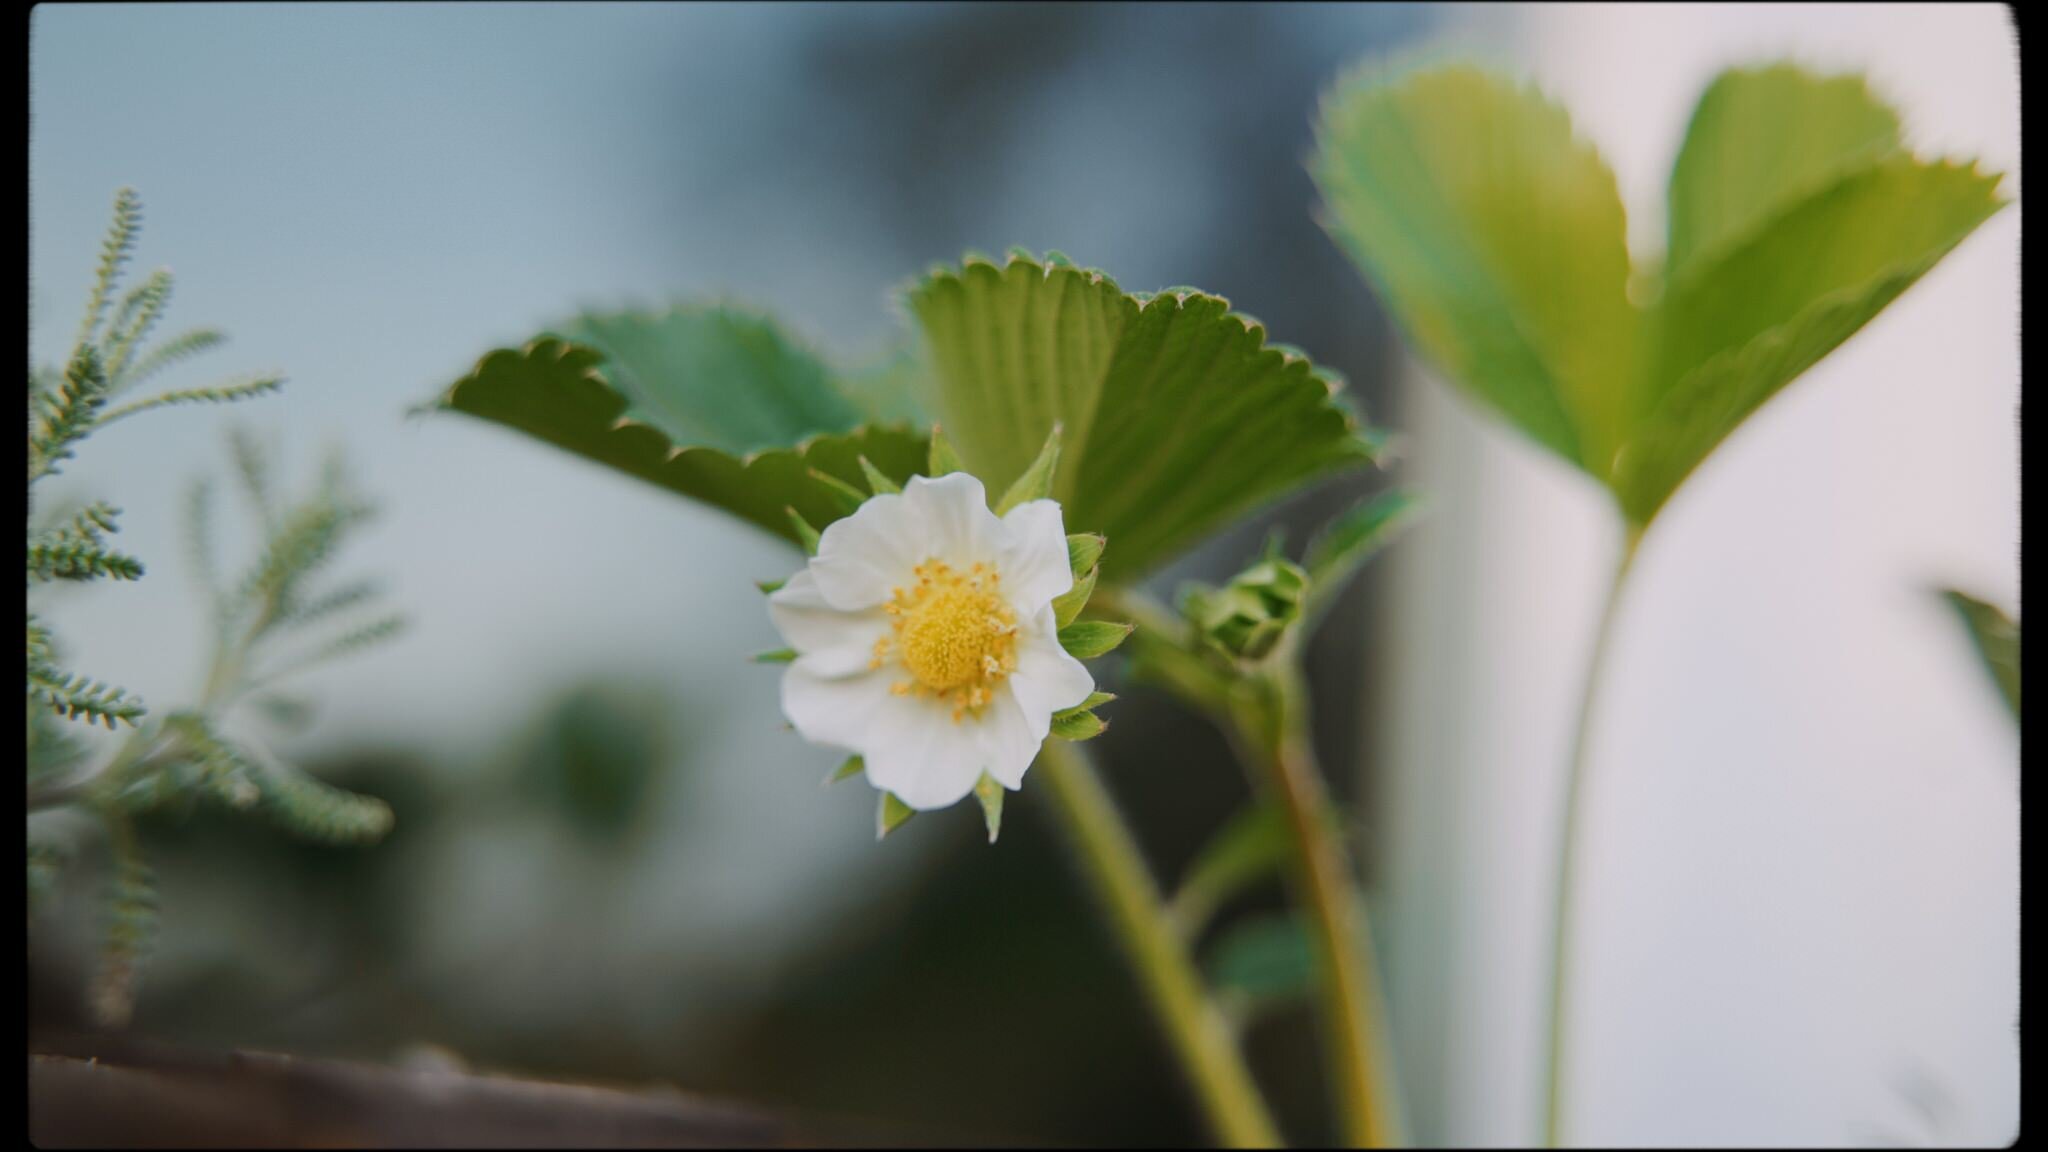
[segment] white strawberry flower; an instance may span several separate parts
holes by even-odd
[[[795,654],[781,683],[783,712],[804,739],[860,755],[870,783],[915,810],[952,806],[974,790],[984,773],[1007,790],[1017,790],[1051,728],[1054,714],[1087,702],[1095,685],[1086,667],[1062,647],[1053,601],[1074,588],[1061,508],[1049,498],[1022,502],[1000,518],[990,510],[982,482],[965,471],[932,478],[912,476],[900,492],[877,494],[825,529],[807,566],[768,598],[771,619]]]

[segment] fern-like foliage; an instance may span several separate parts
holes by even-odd
[[[103,502],[93,502],[58,528],[30,536],[27,546],[27,571],[32,580],[139,579],[143,573],[142,563],[134,557],[111,550],[104,538],[116,531],[115,520],[120,510]]]
[[[120,721],[133,726],[145,713],[143,705],[122,689],[78,675],[64,673],[52,667],[29,668],[27,691],[30,700],[43,703],[65,718],[102,722],[111,730]]]
[[[238,434],[234,456],[262,527],[241,577],[212,593],[216,648],[199,702],[143,723],[106,768],[92,779],[87,798],[104,813],[117,860],[104,955],[94,995],[95,1009],[109,1026],[125,1020],[155,914],[139,849],[120,846],[126,824],[143,814],[204,803],[262,818],[287,834],[330,845],[370,844],[389,832],[394,816],[384,801],[347,792],[303,773],[280,758],[240,715],[277,719],[279,696],[265,693],[280,680],[319,663],[389,639],[402,631],[403,618],[381,609],[378,585],[362,579],[325,583],[328,571],[349,536],[372,516],[372,508],[352,491],[338,465],[330,465],[309,492],[289,499],[270,491],[270,456],[254,438]],[[190,505],[191,552],[207,573],[216,569],[210,530],[210,487],[201,482]],[[30,643],[47,645],[47,632],[32,623]],[[304,705],[289,701],[286,719],[303,720]]]
[[[29,445],[29,485],[53,472],[59,462],[71,457],[73,447],[91,431],[112,390],[98,348],[85,344],[75,351],[55,389],[43,390],[31,389]]]
[[[279,678],[397,635],[402,619],[377,610],[378,588],[367,582],[321,583],[344,542],[372,513],[369,505],[353,493],[339,459],[330,460],[309,492],[291,499],[274,493],[270,455],[254,437],[236,430],[228,444],[235,472],[250,502],[259,535],[246,573],[223,586],[211,547],[211,486],[197,484],[188,510],[189,554],[210,593],[216,648],[198,703],[154,717],[132,693],[63,667],[56,637],[32,612],[28,615],[26,654],[29,812],[74,805],[98,815],[112,861],[104,946],[92,995],[100,1021],[114,1027],[128,1020],[157,917],[155,891],[135,820],[145,813],[198,800],[261,816],[290,834],[332,844],[368,843],[388,832],[393,814],[382,801],[349,793],[298,772],[235,724],[237,703]],[[109,408],[110,401],[146,378],[225,342],[214,329],[191,330],[151,347],[146,341],[164,315],[174,284],[167,269],[153,273],[123,295],[119,281],[140,233],[141,202],[125,189],[118,196],[79,336],[62,369],[31,369],[28,382],[28,502],[33,515],[38,482],[55,473],[93,432],[118,419],[168,406],[239,401],[275,392],[283,378],[268,374],[210,387],[176,389]],[[31,595],[41,583],[140,579],[144,564],[109,543],[118,530],[119,508],[95,502],[28,532],[26,572]],[[89,747],[66,732],[66,720],[129,728],[129,736],[95,767]],[[46,893],[66,854],[36,836],[32,820],[28,863],[31,894]],[[306,706],[293,702],[287,712],[302,718]]]
[[[225,403],[262,396],[280,389],[284,381],[278,376],[258,376],[245,380],[221,385],[168,391],[146,399],[125,404],[106,412],[97,422],[100,427],[130,415],[162,407],[200,403]]]
[[[227,342],[225,335],[214,329],[199,329],[188,331],[167,339],[139,357],[127,370],[122,382],[124,386],[131,387],[176,363],[217,347]]]

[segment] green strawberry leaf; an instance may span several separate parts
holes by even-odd
[[[1631,522],[1646,525],[1688,475],[1757,408],[1864,326],[2002,205],[1994,191],[1999,179],[1964,166],[1922,163],[1902,153],[1847,176],[1778,217],[1717,259],[1698,261],[1668,287],[1656,310],[1657,354],[1646,392],[1654,398],[1616,464],[1613,485]]]
[[[811,526],[822,528],[845,514],[839,495],[811,473],[815,470],[849,484],[866,484],[859,458],[898,482],[923,468],[927,451],[926,436],[905,427],[834,427],[848,411],[824,401],[816,411],[826,421],[784,446],[736,453],[730,446],[759,434],[767,417],[754,413],[716,427],[706,423],[705,410],[674,397],[694,389],[740,393],[767,386],[752,378],[711,381],[660,376],[649,361],[628,372],[613,364],[609,377],[598,369],[606,362],[598,350],[545,336],[519,349],[501,349],[488,354],[433,405],[508,427],[642,480],[711,505],[795,543],[801,540],[787,510],[793,508]],[[692,330],[711,339],[725,329],[691,324]],[[641,333],[626,346],[639,346],[652,340]],[[785,416],[785,428],[804,422]]]
[[[1623,209],[1612,173],[1594,149],[1574,136],[1567,113],[1535,91],[1462,67],[1397,76],[1381,75],[1342,90],[1325,104],[1312,171],[1327,206],[1326,226],[1363,269],[1413,344],[1453,381],[1547,448],[1603,479],[1632,410],[1631,383],[1642,325],[1626,294],[1630,271]]]
[[[1229,310],[1228,301],[1186,289],[1146,296],[1127,294],[1103,273],[1015,254],[1002,266],[978,259],[932,272],[910,292],[909,308],[923,329],[931,355],[937,415],[965,463],[994,491],[1002,491],[1024,474],[1056,422],[1064,442],[1051,488],[1071,530],[1102,534],[1116,543],[1104,561],[1104,582],[1127,583],[1226,522],[1329,472],[1374,462],[1383,444],[1378,433],[1360,429],[1334,398],[1340,382],[1291,349],[1267,344],[1262,326]]]
[[[1724,72],[1701,98],[1673,173],[1666,273],[1630,268],[1614,181],[1593,150],[1574,138],[1563,112],[1536,92],[1464,67],[1387,76],[1342,91],[1326,107],[1314,169],[1338,239],[1351,251],[1418,347],[1447,376],[1609,487],[1631,525],[1646,526],[1695,468],[1758,407],[1862,327],[2001,206],[1995,177],[1970,166],[1919,161],[1900,147],[1898,117],[1854,77],[1816,78],[1790,66]]]
[[[1745,239],[1780,214],[1854,170],[1867,166],[1900,147],[1900,125],[1896,113],[1873,95],[1860,75],[1816,77],[1793,65],[1780,64],[1763,67],[1727,69],[1714,79],[1697,104],[1669,181],[1667,276],[1678,277],[1697,259],[1713,255]]]

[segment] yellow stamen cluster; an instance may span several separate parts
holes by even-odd
[[[879,669],[893,656],[913,678],[891,685],[897,695],[931,696],[951,707],[953,721],[978,712],[993,699],[993,691],[1016,666],[1016,615],[998,591],[1000,574],[978,562],[962,574],[939,560],[928,560],[912,570],[917,582],[909,590],[898,586],[883,610],[891,617],[892,632],[876,642],[870,668]]]

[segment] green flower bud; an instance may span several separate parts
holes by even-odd
[[[1310,579],[1300,566],[1273,555],[1238,574],[1221,588],[1192,588],[1185,597],[1183,610],[1203,637],[1233,657],[1249,661],[1259,660],[1271,653],[1289,629],[1302,617]]]

